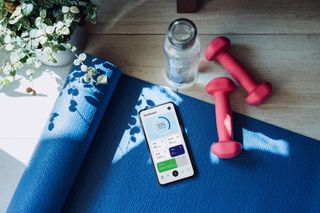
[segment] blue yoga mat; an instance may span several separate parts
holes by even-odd
[[[97,86],[84,85],[77,80],[73,80],[75,72],[78,80],[80,73],[74,66],[70,73],[66,85],[57,101],[34,155],[20,182],[7,212],[171,212],[320,212],[320,142],[312,139],[234,112],[234,139],[243,142],[245,151],[232,160],[221,160],[210,154],[210,145],[217,140],[214,105],[209,104],[155,85],[121,74],[113,65],[100,59],[92,57],[93,64],[99,67],[99,72],[108,72],[110,77],[108,86]],[[159,186],[150,158],[137,115],[142,108],[163,103],[171,101],[177,105],[187,137],[188,145],[196,170],[195,177],[165,186]]]

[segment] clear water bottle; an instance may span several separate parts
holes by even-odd
[[[200,42],[197,36],[197,29],[194,23],[187,19],[178,19],[172,22],[169,27],[166,39],[164,43],[164,50],[167,57],[167,61],[166,78],[170,84],[174,87],[179,89],[193,86],[196,81],[198,77],[198,72],[200,53]]]

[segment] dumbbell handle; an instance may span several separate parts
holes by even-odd
[[[216,58],[226,69],[240,84],[249,93],[254,90],[257,86],[256,82],[243,66],[243,65],[234,58],[232,54],[230,54],[227,50],[218,54]]]
[[[228,96],[228,94],[223,92],[218,92],[214,94],[215,99],[215,103],[216,109],[215,107],[216,113],[216,123],[218,132],[219,142],[230,141],[232,141],[232,113],[230,103]]]

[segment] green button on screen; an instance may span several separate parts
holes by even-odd
[[[177,166],[176,159],[174,158],[172,159],[158,163],[157,166],[159,173],[167,171],[172,169],[177,168]]]

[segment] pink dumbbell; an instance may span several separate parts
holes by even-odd
[[[232,80],[228,78],[224,77],[219,77],[221,78],[216,78],[212,80],[207,84],[206,89],[207,93],[214,95],[215,99],[216,110],[216,122],[218,133],[219,142],[212,145],[211,149],[214,154],[221,158],[232,158],[236,156],[241,152],[242,148],[242,144],[232,140],[232,113],[230,104],[228,94],[234,91],[236,87]]]
[[[206,51],[206,57],[208,61],[216,60],[220,62],[226,69],[240,84],[243,88],[247,91],[248,95],[246,98],[246,103],[250,105],[257,105],[261,104],[265,101],[272,91],[272,87],[270,83],[266,82],[258,84],[241,64],[234,58],[232,54],[227,51],[230,45],[230,40],[225,37],[219,36],[210,42]]]

